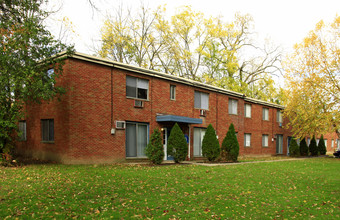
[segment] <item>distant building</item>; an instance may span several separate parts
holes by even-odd
[[[65,88],[67,92],[62,96],[60,101],[56,99],[48,103],[36,104],[27,103],[25,120],[19,122],[19,128],[24,132],[17,144],[18,153],[31,157],[42,159],[46,159],[68,164],[83,163],[107,163],[146,158],[144,151],[153,130],[157,128],[162,131],[165,150],[170,130],[175,123],[179,124],[187,139],[189,151],[187,159],[192,160],[202,159],[201,143],[207,127],[210,123],[215,129],[221,144],[231,122],[234,124],[240,146],[240,155],[288,155],[288,143],[291,133],[283,128],[285,122],[282,118],[281,112],[283,106],[246,97],[242,94],[174,76],[80,53],[76,53],[65,60],[63,75],[57,79],[57,84]],[[340,144],[335,136],[327,139],[327,145],[335,147]],[[171,159],[165,154],[165,159]]]

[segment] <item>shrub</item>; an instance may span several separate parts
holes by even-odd
[[[211,124],[208,125],[210,126],[208,126],[202,142],[202,155],[205,157],[210,161],[214,161],[220,154],[220,147],[216,134],[215,130]]]
[[[289,148],[289,152],[290,156],[295,157],[300,156],[300,148],[295,138],[291,138]]]
[[[308,156],[308,149],[309,151],[305,138],[302,138],[300,144],[300,155],[303,156]]]
[[[324,140],[323,136],[322,134],[318,144],[318,151],[320,154],[321,155],[325,155],[327,151]]]
[[[163,160],[164,156],[164,151],[162,142],[161,133],[158,129],[154,129],[154,131],[151,136],[149,144],[147,146],[146,151],[146,155],[152,163],[157,164],[161,164]]]
[[[311,154],[311,156],[317,156],[318,154],[318,147],[317,147],[315,138],[314,135],[311,141],[309,146],[309,150]]]
[[[239,143],[238,143],[234,127],[234,126],[231,122],[231,124],[229,127],[229,129],[222,143],[222,151],[226,153],[227,159],[227,160],[235,162],[237,160],[239,153]]]
[[[185,160],[187,156],[188,152],[187,142],[182,131],[177,123],[173,126],[173,127],[170,133],[169,140],[168,138],[167,154],[172,156],[173,157],[175,162],[178,163]]]

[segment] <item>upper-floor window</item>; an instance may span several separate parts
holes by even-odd
[[[175,100],[176,98],[176,86],[174,85],[170,85],[170,100]]]
[[[237,111],[238,101],[234,99],[229,99],[229,114],[233,114],[237,115]]]
[[[209,108],[209,95],[208,93],[198,92],[200,91],[195,91],[194,98],[195,99],[194,102],[194,106],[195,108],[204,109],[208,110]]]
[[[149,81],[147,80],[129,76],[126,76],[126,96],[128,97],[142,99],[148,99]]]
[[[42,141],[49,142],[53,142],[54,140],[54,119],[42,119],[41,121],[42,137]]]
[[[263,117],[263,120],[267,120],[268,122],[269,118],[269,109],[267,108],[263,108],[263,115],[262,113]]]
[[[251,118],[251,105],[249,104],[245,104],[244,107],[245,117],[250,118]]]
[[[18,140],[21,141],[26,141],[26,121],[19,121],[19,131]]]
[[[282,112],[279,110],[277,110],[277,122],[283,123],[281,122],[283,122],[282,117]]]

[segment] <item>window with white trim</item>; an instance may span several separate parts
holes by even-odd
[[[148,140],[149,134],[149,125],[146,123],[126,122],[126,157],[146,157],[145,152],[149,139]]]
[[[251,145],[251,134],[249,133],[245,133],[244,136],[244,146],[246,147],[250,147]]]
[[[207,93],[196,91],[195,90],[194,97],[194,106],[195,108],[208,110],[209,108],[209,94]]]
[[[235,99],[229,99],[228,106],[229,114],[232,114],[237,115],[238,101]]]
[[[126,96],[132,98],[144,99],[146,100],[148,99],[149,81],[145,79],[142,79],[130,76],[126,76]]]
[[[332,139],[331,142],[331,148],[334,148],[334,139]]]
[[[263,120],[264,120],[268,121],[269,119],[269,109],[267,108],[263,108]]]
[[[200,156],[198,157],[202,156],[202,143],[204,136],[206,132],[206,128],[194,128],[194,156]]]
[[[251,104],[245,104],[244,107],[245,117],[247,118],[251,118]]]
[[[175,100],[176,98],[176,86],[174,85],[170,85],[170,100]]]
[[[283,122],[282,115],[282,111],[278,110],[277,111],[277,122],[282,123]]]
[[[269,135],[268,134],[264,134],[263,136],[262,134],[262,147],[268,147],[268,139]]]

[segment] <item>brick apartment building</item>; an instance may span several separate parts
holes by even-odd
[[[17,142],[17,151],[24,155],[41,159],[46,159],[68,164],[79,163],[108,163],[133,159],[146,159],[144,150],[153,131],[156,127],[162,131],[164,148],[166,149],[167,141],[171,128],[175,123],[179,124],[187,139],[189,151],[187,160],[195,160],[202,159],[201,143],[207,127],[210,123],[215,128],[220,144],[227,133],[230,123],[234,124],[240,146],[240,155],[285,155],[289,152],[288,145],[292,133],[283,128],[286,120],[282,120],[281,110],[283,106],[246,97],[242,94],[182,78],[80,53],[76,53],[65,60],[63,76],[57,79],[57,84],[65,88],[67,92],[60,99],[40,104],[26,104],[26,118],[19,123],[20,130],[24,131],[21,141]],[[329,151],[333,151],[332,147],[339,147],[340,141],[336,139],[336,133],[326,136]],[[172,159],[165,155],[165,159]]]

